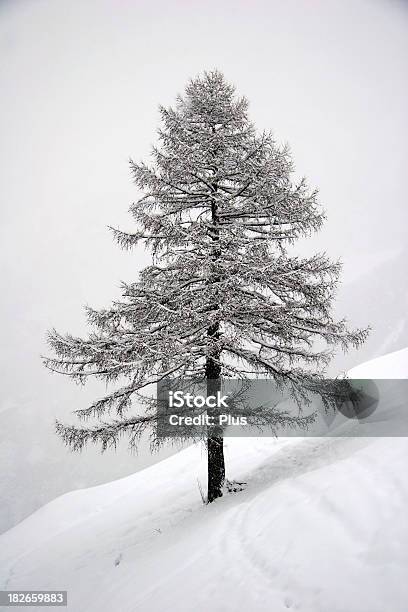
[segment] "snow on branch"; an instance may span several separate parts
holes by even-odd
[[[85,339],[51,330],[47,339],[53,355],[44,358],[45,366],[84,384],[91,376],[113,386],[104,396],[76,413],[81,419],[104,418],[113,412],[113,420],[90,428],[57,425],[57,430],[67,444],[77,450],[89,441],[101,444],[103,449],[115,444],[120,435],[128,433],[132,444],[136,444],[141,431],[153,423],[148,401],[145,416],[131,418],[130,413],[143,403],[143,390],[167,376],[203,378],[210,372],[221,377],[268,376],[280,384],[289,384],[300,405],[306,402],[311,389],[318,390],[330,405],[338,391],[324,386],[324,373],[337,345],[344,350],[362,345],[368,335],[368,329],[349,330],[346,321],[333,318],[333,302],[340,278],[341,265],[322,253],[302,259],[289,254],[288,249],[300,236],[309,236],[320,229],[326,216],[318,201],[318,191],[309,187],[306,180],[293,181],[293,163],[288,146],[279,146],[269,132],[258,134],[248,116],[248,100],[237,96],[234,89],[217,70],[191,80],[173,108],[160,108],[159,145],[153,149],[151,164],[130,162],[133,181],[143,194],[129,209],[136,227],[132,233],[109,227],[117,243],[126,250],[142,242],[152,255],[152,264],[144,268],[134,282],[122,285],[122,297],[106,309],[85,309],[91,330]],[[276,412],[270,418],[287,420],[287,424],[308,425],[306,420],[288,421],[288,415]]]

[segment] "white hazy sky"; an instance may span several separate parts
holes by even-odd
[[[251,117],[260,130],[272,128],[278,141],[290,142],[297,170],[319,189],[328,217],[325,229],[309,241],[308,251],[325,250],[345,262],[344,277],[347,283],[372,268],[373,264],[398,253],[406,240],[407,218],[405,177],[408,148],[407,110],[408,4],[391,0],[305,0],[289,1],[233,0],[170,1],[90,0],[3,0],[0,4],[0,178],[1,200],[0,250],[1,281],[0,410],[29,401],[48,414],[62,418],[80,397],[67,380],[57,380],[42,368],[38,354],[44,351],[44,331],[52,326],[75,333],[84,331],[83,304],[103,306],[119,295],[119,280],[131,280],[148,259],[141,250],[129,255],[118,250],[106,229],[107,224],[130,228],[127,207],[138,195],[130,180],[127,158],[147,159],[158,122],[157,104],[170,105],[192,75],[217,67],[249,98]]]

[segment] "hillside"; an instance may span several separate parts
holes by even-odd
[[[408,529],[406,510],[408,499],[407,438],[355,438],[307,438],[303,439],[231,438],[226,443],[228,477],[248,482],[245,491],[227,496],[208,507],[201,504],[197,481],[205,482],[205,455],[198,444],[131,476],[97,487],[71,492],[48,504],[0,537],[0,589],[68,589],[68,610],[73,612],[194,611],[272,611],[300,610],[308,612],[401,612],[407,610]],[[383,358],[384,370],[401,369],[406,362],[407,350]],[[375,377],[381,377],[381,360],[374,360]],[[356,367],[356,376],[369,376],[370,364],[364,364],[364,375]],[[387,409],[387,397],[381,396],[381,409]],[[401,398],[401,415],[403,411],[405,398]]]

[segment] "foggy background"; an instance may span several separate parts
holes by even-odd
[[[82,305],[105,306],[120,295],[119,282],[133,280],[149,258],[142,248],[126,254],[112,241],[107,224],[132,230],[128,207],[140,195],[131,183],[127,157],[147,160],[158,123],[158,104],[172,105],[177,93],[182,93],[188,79],[207,69],[218,68],[250,101],[250,115],[259,130],[272,128],[277,141],[290,143],[297,171],[317,187],[328,218],[323,230],[298,248],[300,254],[325,250],[344,261],[343,282],[336,305],[338,316],[346,316],[354,326],[373,325],[373,332],[363,349],[336,357],[331,374],[407,345],[406,208],[408,5],[402,1],[229,1],[221,0],[181,1],[3,0],[0,4],[0,161],[1,211],[0,240],[1,291],[0,310],[0,533],[46,502],[64,492],[117,478],[138,470],[159,458],[150,456],[146,439],[138,456],[128,454],[125,442],[116,454],[90,449],[78,456],[68,452],[53,432],[54,420],[74,420],[69,412],[84,406],[103,390],[95,384],[82,388],[42,367],[40,354],[46,352],[45,333],[50,327],[80,335],[86,331]]]

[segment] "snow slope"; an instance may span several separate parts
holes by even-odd
[[[408,378],[408,348],[403,349],[365,363],[355,367],[349,372],[349,376],[356,379],[360,378],[383,379],[404,379]]]
[[[407,438],[307,438],[303,439],[231,438],[226,441],[228,477],[249,482],[244,492],[228,495],[209,506],[202,506],[196,479],[205,482],[205,455],[197,444],[145,470],[115,482],[67,494],[50,503],[0,537],[0,589],[68,589],[68,610],[74,612],[244,611],[363,612],[405,612],[408,608],[408,522],[405,515],[408,499]],[[396,368],[401,359],[400,352],[385,358],[387,369],[393,359]],[[376,377],[380,366],[375,360]]]

